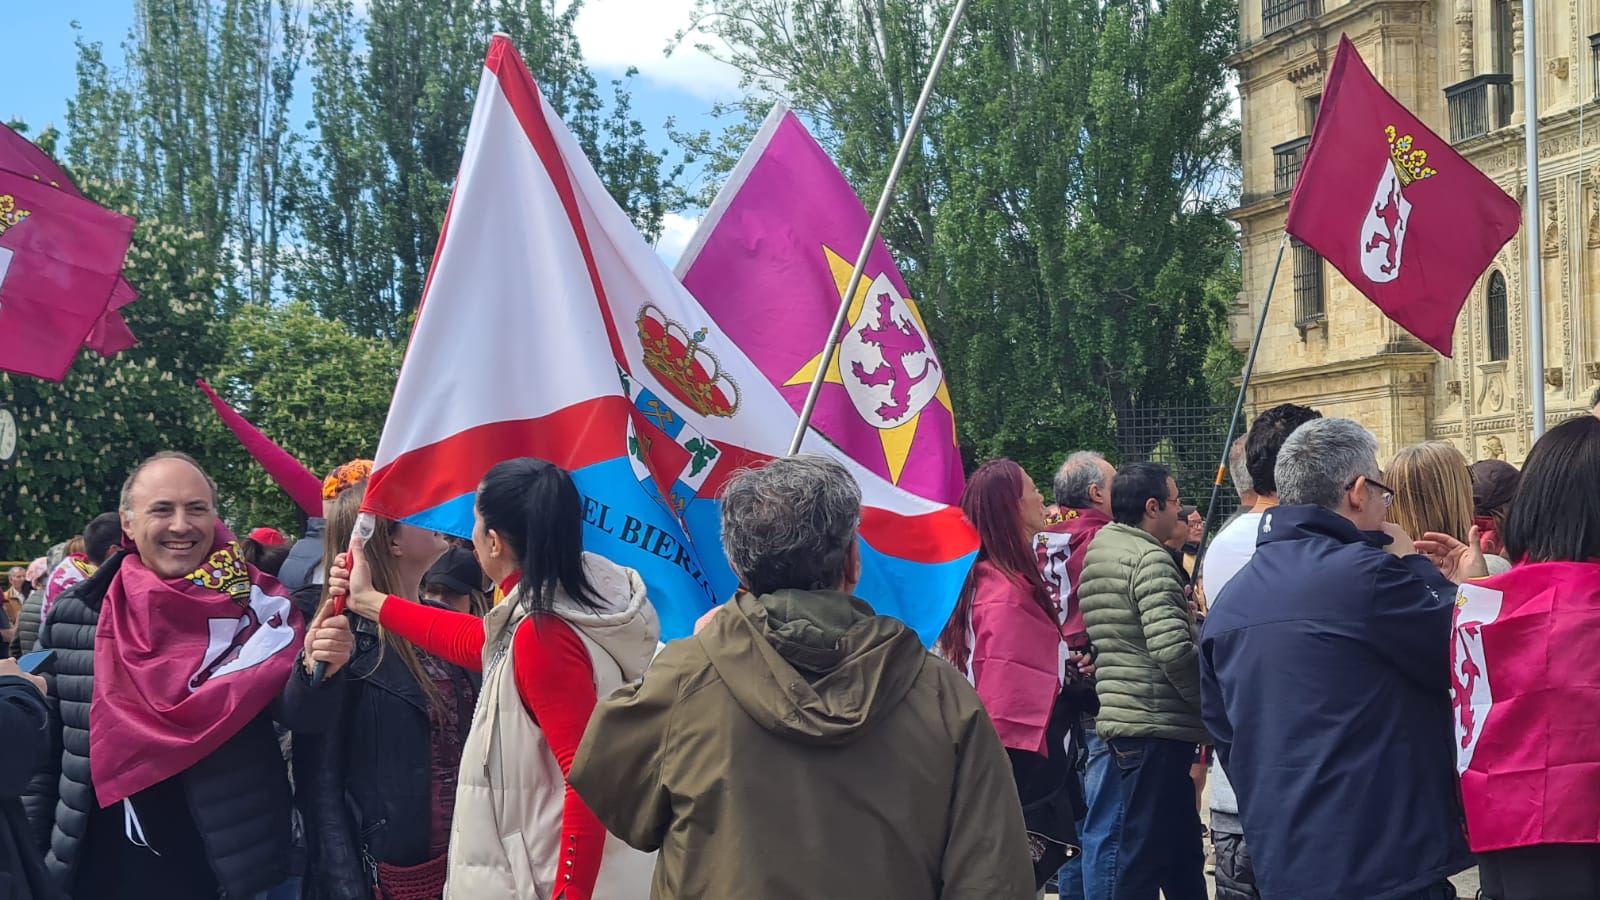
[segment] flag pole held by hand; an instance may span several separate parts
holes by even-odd
[[[359,513],[352,531],[350,543],[350,553],[357,552],[357,540],[363,545],[372,537],[375,530],[375,519],[371,513]],[[328,664],[324,661],[317,661],[314,666],[312,676],[313,684],[321,684],[326,680]],[[328,616],[344,615],[346,611],[346,596],[341,595],[331,597],[332,605]]]

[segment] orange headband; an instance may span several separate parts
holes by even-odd
[[[338,467],[323,481],[322,494],[323,500],[332,500],[345,490],[370,478],[374,465],[372,460],[357,459]]]

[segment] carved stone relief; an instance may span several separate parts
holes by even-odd
[[[1551,195],[1545,202],[1542,255],[1546,257],[1556,256],[1559,252],[1560,240],[1559,216],[1557,199]]]

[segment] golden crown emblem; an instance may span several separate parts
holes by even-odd
[[[1414,182],[1426,179],[1438,174],[1437,170],[1428,166],[1428,151],[1414,148],[1414,140],[1411,134],[1400,136],[1396,127],[1390,124],[1385,130],[1396,174],[1402,187],[1407,186]]]
[[[703,346],[709,330],[701,328],[692,333],[684,326],[670,319],[653,303],[647,303],[640,311],[636,320],[637,332],[643,347],[643,361],[672,395],[702,415],[731,417],[737,409],[740,397],[737,384],[721,370],[718,358]]]
[[[13,227],[31,215],[31,211],[17,208],[14,195],[5,194],[0,196],[0,235],[4,234],[9,228]]]

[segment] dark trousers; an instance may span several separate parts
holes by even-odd
[[[1590,900],[1600,896],[1600,845],[1569,845],[1551,844],[1479,853],[1479,866],[1483,900]]]
[[[1406,896],[1399,900],[1458,900],[1458,893],[1452,883],[1446,880],[1423,890]]]
[[[1123,807],[1111,900],[1183,900],[1207,900],[1201,830],[1189,771],[1194,759],[1195,744],[1155,738],[1106,739],[1114,765],[1105,788],[1120,792]]]

